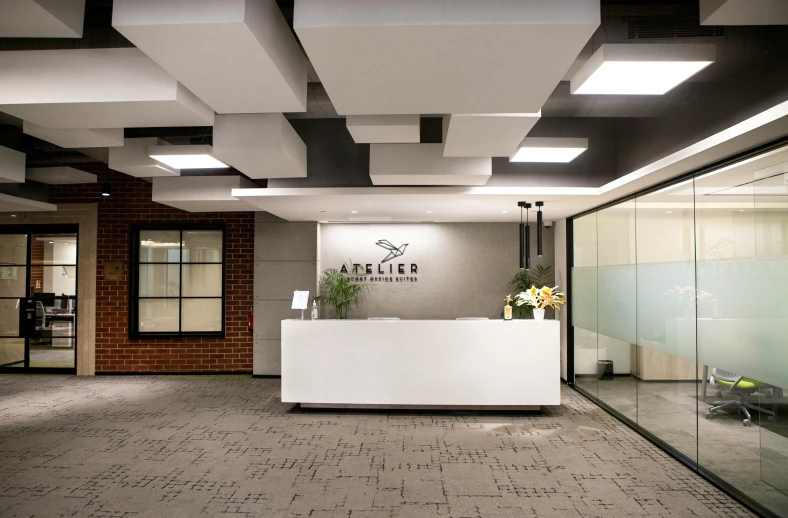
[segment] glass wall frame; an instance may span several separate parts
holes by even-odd
[[[165,223],[132,226],[130,241],[129,294],[129,338],[225,337],[226,261],[226,227],[222,224]]]
[[[574,387],[763,516],[788,517],[788,402],[783,389],[788,386],[788,201],[788,138],[651,188],[569,219],[568,230],[570,285],[569,378]],[[602,364],[613,362],[608,373]],[[629,363],[628,372],[619,362]]]

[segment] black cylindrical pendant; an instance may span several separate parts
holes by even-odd
[[[526,224],[525,229],[525,238],[524,236],[525,244],[525,269],[530,271],[530,226]]]
[[[537,256],[542,258],[543,252],[543,221],[542,214],[541,210],[537,212]]]
[[[525,225],[522,223],[520,223],[519,228],[519,242],[520,246],[519,261],[519,265],[520,269],[525,269]]]

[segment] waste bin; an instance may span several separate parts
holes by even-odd
[[[612,380],[614,376],[614,366],[613,361],[609,360],[597,360],[597,374],[599,380]]]

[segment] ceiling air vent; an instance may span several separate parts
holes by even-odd
[[[699,20],[695,18],[682,18],[678,19],[653,19],[631,20],[627,20],[627,39],[652,39],[706,37],[724,36],[724,28],[720,26],[703,26],[699,25]]]

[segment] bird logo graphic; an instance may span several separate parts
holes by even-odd
[[[389,251],[388,255],[380,262],[385,263],[395,258],[403,255],[408,244],[404,244],[399,247],[397,247],[387,240],[380,240],[376,242],[376,245],[381,247]]]

